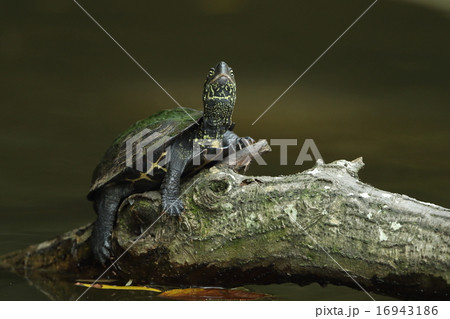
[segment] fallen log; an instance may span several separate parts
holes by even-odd
[[[272,177],[242,175],[223,165],[215,166],[185,180],[182,189],[186,211],[179,219],[160,214],[160,192],[154,191],[130,196],[121,205],[113,235],[113,253],[116,257],[127,251],[115,264],[113,272],[116,277],[135,282],[175,285],[210,285],[227,287],[253,283],[294,282],[301,284],[313,282],[338,284],[408,299],[448,299],[450,291],[450,210],[436,205],[419,201],[403,195],[383,191],[359,181],[357,173],[364,166],[362,158],[351,161],[339,160],[325,165],[321,160],[311,169],[293,175]],[[103,271],[98,265],[94,267],[88,243],[92,225],[87,225],[51,240],[1,257],[0,264],[30,278],[56,272],[94,278]],[[260,141],[258,152],[266,151],[263,146],[266,141]],[[248,165],[248,159],[235,164],[239,166]],[[134,242],[144,232],[142,238]]]

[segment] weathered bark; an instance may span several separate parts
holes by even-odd
[[[113,253],[118,257],[149,225],[154,224],[139,241],[135,243],[117,263],[116,272],[122,278],[147,283],[213,285],[233,286],[246,283],[295,282],[302,284],[312,282],[342,284],[357,288],[354,279],[367,290],[417,299],[446,299],[450,291],[450,210],[401,195],[383,191],[358,181],[357,173],[364,165],[360,158],[351,162],[341,160],[328,164],[319,163],[312,169],[294,175],[274,177],[261,176],[255,177],[241,175],[226,167],[212,167],[185,181],[183,187],[186,212],[178,219],[163,215],[160,219],[160,193],[155,191],[131,196],[121,205],[113,237]],[[88,225],[50,241],[7,255],[0,259],[2,265],[21,273],[33,271],[47,271],[71,272],[85,277],[99,273],[100,268],[93,268],[87,241],[92,227]]]

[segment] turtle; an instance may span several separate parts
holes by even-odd
[[[232,68],[222,61],[210,69],[207,75],[203,91],[203,111],[182,107],[161,111],[134,124],[114,140],[93,172],[91,188],[87,196],[89,200],[94,202],[94,209],[98,215],[94,224],[91,237],[91,246],[94,259],[104,265],[111,260],[111,237],[118,209],[123,200],[132,194],[161,189],[162,212],[172,216],[178,216],[184,212],[184,205],[180,197],[180,179],[186,175],[195,173],[207,163],[214,163],[217,158],[210,154],[220,154],[226,151],[242,149],[255,142],[251,137],[240,137],[233,132],[232,115],[236,99],[236,82]]]

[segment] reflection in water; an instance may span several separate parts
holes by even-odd
[[[450,150],[448,57],[450,53],[448,13],[399,1],[381,1],[253,127],[252,122],[369,5],[360,1],[283,2],[283,7],[271,1],[249,1],[237,7],[209,8],[203,0],[194,5],[187,3],[161,3],[156,7],[142,0],[130,7],[88,3],[84,5],[150,73],[183,105],[200,109],[204,68],[222,59],[228,61],[235,71],[238,85],[238,98],[234,117],[237,134],[260,138],[299,138],[299,146],[289,148],[288,166],[279,166],[277,147],[265,158],[270,165],[251,168],[249,174],[285,175],[308,168],[312,165],[293,166],[304,138],[313,138],[326,162],[342,158],[353,159],[363,155],[366,167],[361,173],[361,178],[377,187],[449,207],[448,184]],[[93,168],[113,138],[132,123],[161,109],[176,107],[71,1],[47,1],[42,2],[4,3],[1,11],[0,46],[2,105],[0,132],[1,162],[0,253],[5,253],[48,238],[93,220],[93,210],[85,198]],[[12,279],[10,293],[18,299],[39,299],[34,291]],[[279,294],[287,299],[304,298],[305,294],[279,285]],[[323,288],[314,296],[312,288],[304,287],[316,298],[324,298]],[[355,291],[348,298],[360,298],[363,293]]]
[[[83,293],[86,288],[75,285],[77,278],[68,278],[64,280],[60,276],[56,276],[51,274],[44,274],[40,277],[34,277],[30,280],[22,278],[3,270],[0,270],[0,300],[75,300]],[[327,285],[325,289],[317,284],[311,284],[303,287],[296,284],[285,283],[287,284],[257,285],[252,285],[244,286],[243,288],[252,292],[256,292],[269,294],[273,300],[358,300],[367,301],[367,295],[355,293],[354,289],[332,285]],[[157,297],[158,293],[145,291],[126,291],[112,290],[90,289],[88,293],[82,298],[85,300],[167,300]],[[371,293],[374,298],[379,301],[384,300],[396,300],[393,298]],[[151,286],[164,291],[170,290],[178,287],[160,286]]]

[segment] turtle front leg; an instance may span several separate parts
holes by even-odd
[[[167,172],[162,183],[161,189],[162,197],[162,205],[163,211],[169,215],[174,216],[179,216],[184,210],[184,205],[180,197],[180,182],[181,176],[185,168],[187,161],[182,154],[178,152],[174,152],[171,156]]]
[[[229,131],[226,131],[223,137],[223,144],[225,147],[229,146],[233,146],[238,151],[250,145],[255,143],[254,139],[250,137],[240,137],[232,131],[228,130]]]

